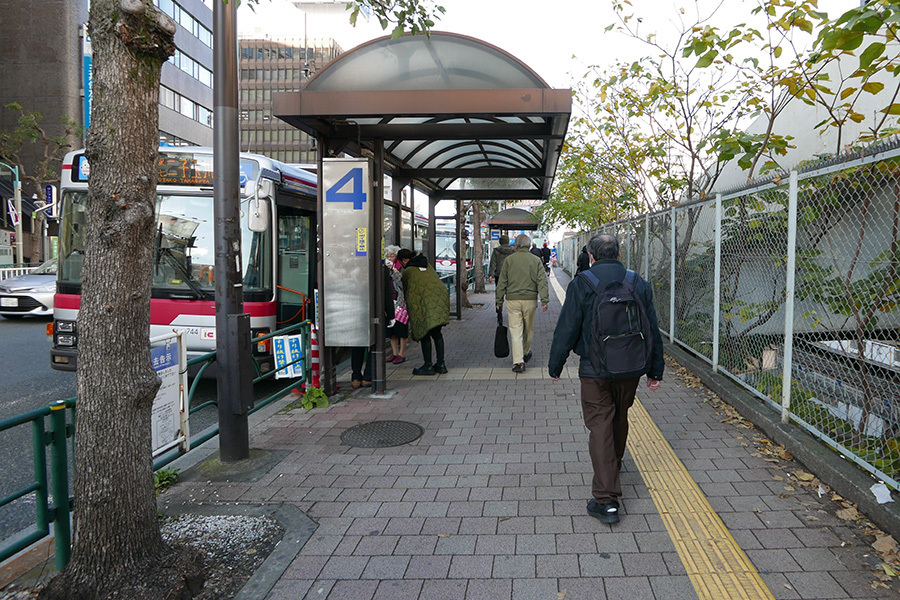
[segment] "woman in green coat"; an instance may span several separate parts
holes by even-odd
[[[420,367],[413,369],[413,375],[433,375],[437,373],[447,373],[444,357],[444,343],[441,328],[449,323],[449,292],[425,256],[404,248],[397,253],[397,257],[404,266],[401,279],[409,319],[410,337],[415,341],[421,341],[424,364]],[[437,359],[432,363],[431,344],[433,340]]]

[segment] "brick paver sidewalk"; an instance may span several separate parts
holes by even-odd
[[[289,453],[256,482],[182,482],[170,492],[177,499],[199,503],[291,503],[318,522],[318,528],[268,596],[269,600],[309,598],[346,600],[403,599],[673,600],[698,598],[633,459],[627,455],[623,475],[624,513],[618,526],[605,525],[585,514],[591,476],[573,357],[563,380],[554,384],[546,375],[547,355],[560,304],[551,291],[551,311],[537,314],[535,356],[524,375],[511,373],[511,360],[492,357],[495,316],[492,293],[469,296],[482,307],[468,310],[445,329],[448,376],[412,378],[410,371],[422,361],[415,343],[406,364],[389,368],[390,399],[374,398],[364,389],[325,409],[278,412],[251,429],[251,446]],[[788,480],[797,466],[759,453],[753,431],[725,421],[701,388],[691,387],[668,371],[659,392],[638,391],[641,401],[776,598],[852,599],[897,597],[898,590],[872,586],[879,561],[857,528],[834,517],[834,502]],[[339,435],[349,426],[380,419],[408,420],[424,427],[424,435],[412,444],[380,450],[342,446]],[[568,277],[556,269],[553,275],[564,289]]]

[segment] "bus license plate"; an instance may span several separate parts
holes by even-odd
[[[0,298],[0,306],[5,307],[18,307],[18,299],[14,297],[10,298]]]

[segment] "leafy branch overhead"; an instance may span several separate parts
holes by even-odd
[[[395,38],[401,36],[406,30],[413,34],[426,33],[430,30],[445,12],[445,8],[432,2],[426,2],[418,0],[352,0],[346,5],[350,12],[350,23],[355,26],[360,14],[367,16],[374,15],[378,20],[383,30],[392,29],[391,36]]]

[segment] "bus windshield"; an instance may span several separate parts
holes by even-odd
[[[160,195],[157,200],[152,279],[154,297],[188,298],[202,300],[212,300],[215,287],[215,245],[213,207],[213,198],[208,196],[176,195]],[[81,283],[83,263],[87,192],[64,192],[63,197],[63,216],[60,234],[60,248],[61,264],[59,281],[69,283]],[[262,294],[268,299],[272,292],[272,268],[269,247],[271,243],[271,232],[251,232],[242,219],[241,242],[244,292],[258,296]]]

